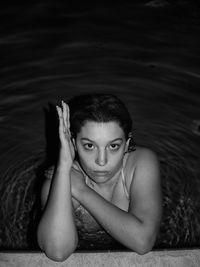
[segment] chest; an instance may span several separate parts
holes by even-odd
[[[96,187],[91,184],[88,184],[89,188],[90,187],[105,199],[117,207],[125,211],[128,211],[130,199],[130,182],[127,176],[124,176],[128,174],[126,172],[125,174],[122,170],[119,174],[119,176],[116,183],[110,188],[100,188]]]
[[[110,201],[112,204],[125,211],[128,211],[130,199],[130,185],[128,184],[127,183],[126,179],[122,179],[122,177],[120,177],[120,179],[116,185],[113,191],[111,201]]]

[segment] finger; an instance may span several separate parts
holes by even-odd
[[[58,106],[56,106],[57,111],[59,119],[59,121],[62,117],[62,112],[60,107]]]
[[[70,106],[66,105],[67,111],[67,121],[69,132],[70,130],[70,112],[69,107]]]
[[[66,111],[66,115],[67,129],[69,135],[71,138],[70,125],[70,118],[69,107],[65,102]]]
[[[67,122],[67,109],[66,105],[64,101],[62,101],[63,115],[64,124],[67,130],[68,127]]]
[[[65,127],[66,133],[67,133],[70,138],[71,136],[70,128],[69,115],[69,108],[67,104],[63,101],[62,100],[63,110],[64,121]]]
[[[57,111],[59,119],[59,132],[61,136],[63,133],[64,128],[63,125],[63,120],[62,109],[58,106],[56,106]]]

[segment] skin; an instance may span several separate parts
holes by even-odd
[[[125,137],[123,131],[116,122],[100,123],[88,121],[82,128],[80,133],[77,135],[76,146],[78,152],[79,158],[81,165],[89,177],[95,182],[99,185],[104,184],[104,186],[110,183],[110,178],[112,181],[112,176],[114,176],[121,167],[126,143]],[[105,175],[96,173],[102,171],[108,171],[108,174]]]
[[[117,122],[98,123],[98,122],[87,121],[83,126],[77,135],[76,140],[70,139],[69,108],[65,103],[62,103],[62,109],[57,107],[60,122],[59,127],[59,132],[61,147],[57,167],[52,179],[47,179],[43,185],[42,194],[42,203],[44,207],[44,211],[38,227],[38,242],[41,248],[46,254],[50,258],[57,261],[62,261],[66,259],[73,253],[77,246],[78,238],[74,218],[74,211],[80,204],[85,207],[110,235],[127,247],[139,254],[144,254],[151,250],[155,242],[156,236],[158,232],[161,219],[161,194],[159,168],[159,163],[156,154],[147,148],[139,148],[133,153],[129,153],[124,171],[126,184],[130,195],[130,201],[125,197],[123,186],[119,179],[120,171],[123,162],[124,154],[128,147],[129,140],[126,140],[123,130]],[[76,149],[79,157],[79,163],[84,171],[88,176],[93,186],[86,184],[82,173],[72,168]],[[106,173],[95,173],[100,171],[106,171]]]

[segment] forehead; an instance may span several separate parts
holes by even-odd
[[[113,122],[115,121],[109,122],[100,122],[86,121],[84,125],[81,127],[81,131],[79,133],[77,137],[83,138],[87,138],[93,140],[97,139],[98,140],[102,139],[110,141],[118,138],[123,138],[125,137],[123,129],[120,126],[118,122]]]

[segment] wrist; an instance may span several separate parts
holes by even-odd
[[[67,168],[71,169],[71,168],[73,164],[73,159],[67,155],[65,149],[61,148],[60,151],[58,160],[58,164],[59,164],[66,167]]]
[[[66,162],[62,161],[59,160],[58,164],[57,165],[57,171],[67,174],[70,174],[71,170],[71,167],[66,164]]]

